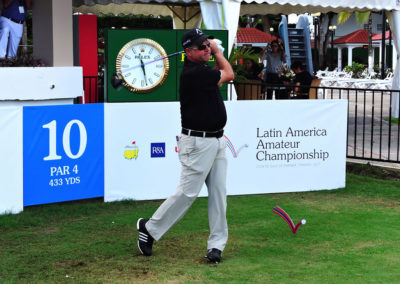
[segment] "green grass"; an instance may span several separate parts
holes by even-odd
[[[208,264],[204,259],[208,234],[207,198],[198,198],[185,217],[154,245],[153,257],[140,256],[136,245],[136,221],[138,217],[150,217],[161,201],[143,202],[131,201],[104,203],[100,200],[32,207],[27,207],[22,214],[0,216],[0,283],[193,283],[398,283],[400,278],[400,182],[347,174],[346,189],[300,193],[235,196],[228,197],[229,240],[223,255],[223,262],[217,265]],[[277,205],[281,206],[296,223],[303,218],[307,219],[307,224],[299,228],[297,234],[292,234],[288,225],[271,210]]]
[[[396,124],[400,123],[399,122],[399,118],[391,118],[391,123]],[[384,118],[385,121],[389,121],[389,118]]]

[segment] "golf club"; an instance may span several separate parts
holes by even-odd
[[[184,52],[185,51],[179,51],[157,59],[133,66],[123,70],[124,72],[132,70],[136,68],[142,67],[144,66],[164,59],[167,58],[178,55]],[[119,90],[122,86],[122,80],[123,80],[121,72],[117,72],[115,73],[114,73],[111,79],[111,84],[115,90],[116,89]]]

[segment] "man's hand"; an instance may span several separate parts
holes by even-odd
[[[210,39],[209,39],[211,51],[211,54],[216,55],[214,54],[220,53],[220,51],[217,45],[214,40]]]
[[[300,91],[300,87],[299,89],[300,83],[301,82],[297,82],[295,86],[296,86],[294,89],[295,93],[299,93]]]

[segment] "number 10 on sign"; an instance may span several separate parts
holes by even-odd
[[[63,132],[62,143],[64,151],[67,156],[72,159],[77,159],[81,157],[84,153],[86,149],[87,143],[87,133],[86,129],[84,125],[80,120],[75,119],[69,121],[65,127]],[[57,154],[57,146],[56,148],[57,142],[57,124],[56,120],[54,120],[42,126],[42,128],[45,128],[49,129],[49,155],[43,158],[44,161],[59,160],[63,157]],[[71,129],[74,124],[78,125],[80,137],[79,142],[79,151],[75,154],[72,153],[70,143],[70,139]]]

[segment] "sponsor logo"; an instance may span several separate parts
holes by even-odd
[[[233,158],[237,158],[239,154],[244,148],[248,148],[248,144],[244,144],[242,145],[236,150],[233,144],[225,134],[224,137],[226,140],[227,147],[229,148],[233,156]]]
[[[151,152],[151,158],[161,158],[165,157],[165,143],[151,143],[150,154]]]
[[[125,146],[124,155],[125,159],[131,160],[134,159],[136,160],[138,158],[138,154],[139,150],[138,146],[136,145],[136,141],[133,141],[131,145],[129,145]]]
[[[140,55],[137,55],[133,58],[138,59],[150,59],[150,56],[148,55],[144,55],[138,54]],[[143,50],[142,52],[144,52]]]

